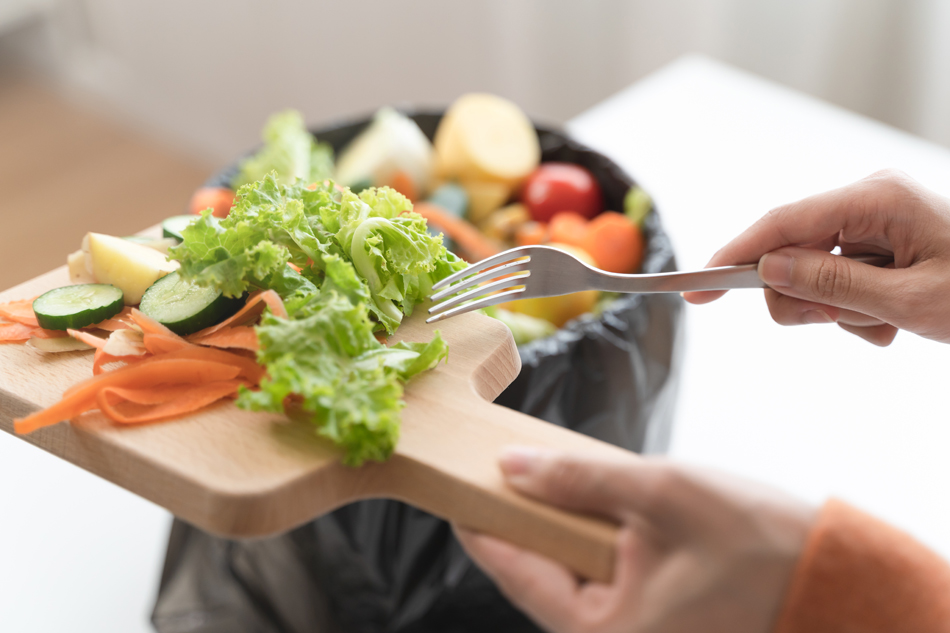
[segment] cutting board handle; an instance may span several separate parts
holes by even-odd
[[[604,520],[565,511],[529,498],[516,492],[505,484],[498,462],[503,447],[510,445],[536,446],[608,457],[627,452],[614,446],[503,407],[482,401],[477,397],[450,402],[416,398],[411,404],[416,412],[415,420],[428,420],[427,428],[403,437],[397,452],[389,462],[381,465],[376,480],[386,496],[402,500],[464,527],[500,537],[519,546],[533,550],[560,562],[584,578],[605,582],[612,580],[617,526]]]

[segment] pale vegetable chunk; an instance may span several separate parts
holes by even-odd
[[[72,253],[67,256],[67,265],[71,282],[77,284],[96,283],[92,275],[88,270],[86,264],[86,258],[85,254],[81,249]]]
[[[433,153],[432,145],[415,122],[399,112],[387,107],[378,111],[370,125],[341,152],[336,169],[336,181],[345,186],[352,186],[361,182],[369,182],[376,186],[390,185],[397,172],[403,172],[411,179],[418,195],[423,195],[428,189],[432,171]]]
[[[437,170],[440,177],[503,182],[514,188],[539,165],[541,153],[538,137],[529,119],[516,105],[498,96],[486,94],[467,94],[456,100],[447,112],[436,134],[435,142],[438,164]]]
[[[178,262],[168,261],[165,255],[154,249],[117,237],[95,233],[88,233],[84,242],[95,280],[99,283],[114,285],[123,291],[125,305],[136,305],[140,302],[143,294],[156,280],[178,268]]]

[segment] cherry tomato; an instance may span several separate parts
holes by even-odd
[[[541,165],[527,178],[521,194],[521,202],[526,205],[533,220],[540,222],[548,222],[556,214],[563,211],[572,211],[590,219],[603,210],[603,196],[599,185],[589,170],[577,165],[566,163],[549,162]]]

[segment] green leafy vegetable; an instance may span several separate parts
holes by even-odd
[[[416,305],[425,299],[436,281],[466,266],[443,246],[440,238],[428,234],[424,218],[412,212],[409,200],[390,188],[366,189],[358,195],[329,182],[281,184],[274,173],[240,188],[229,216],[217,222],[207,213],[182,231],[184,241],[169,253],[182,264],[178,274],[236,297],[248,289],[273,288],[284,299],[289,319],[268,315],[257,329],[260,348],[258,359],[268,369],[258,391],[243,390],[237,404],[256,410],[282,411],[288,401],[308,413],[320,433],[346,449],[346,464],[388,458],[397,442],[404,381],[445,359],[448,348],[437,333],[430,343],[401,343],[388,348],[376,340],[374,331],[383,328],[391,334]]]
[[[241,164],[239,172],[232,181],[232,187],[237,187],[257,181],[273,170],[277,173],[279,181],[284,184],[291,184],[300,179],[308,183],[322,181],[331,177],[333,170],[333,149],[328,143],[318,143],[305,127],[301,114],[293,109],[273,114],[266,123],[263,133],[264,146],[253,156],[244,160]]]

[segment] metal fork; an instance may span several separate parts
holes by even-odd
[[[429,308],[428,324],[474,310],[512,300],[555,296],[588,290],[627,293],[660,293],[758,288],[766,287],[759,277],[756,264],[719,267],[690,272],[675,272],[652,274],[616,274],[593,268],[567,252],[549,246],[526,246],[511,249],[476,263],[433,284],[431,299],[436,304]],[[892,259],[876,255],[848,256],[859,261],[880,265]]]

